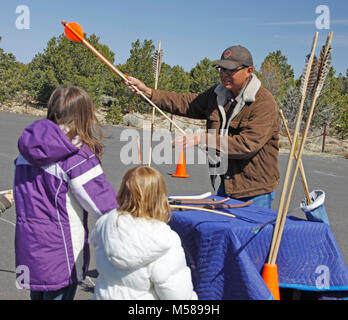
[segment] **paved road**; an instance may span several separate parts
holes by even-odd
[[[326,191],[327,197],[325,205],[329,215],[331,226],[346,263],[348,263],[348,240],[346,234],[348,227],[348,160],[341,158],[310,156],[305,155],[303,159],[310,189],[322,189]],[[15,210],[12,206],[0,219],[0,300],[17,299],[29,299],[28,291],[17,289],[15,285],[14,254],[14,236]],[[38,118],[32,116],[0,113],[0,190],[5,190],[11,188],[13,179],[13,161],[17,155],[17,140],[24,128]],[[168,193],[172,195],[199,194],[212,191],[207,173],[207,168],[206,164],[193,165],[187,164],[186,168],[191,177],[187,179],[172,178],[170,174],[175,172],[177,163],[173,160],[174,164],[152,165],[164,175],[167,183]],[[121,149],[130,142],[120,140],[120,135],[124,128],[118,127],[106,127],[105,133],[110,137],[104,141],[106,148],[102,163],[105,174],[117,191],[123,175],[130,166],[124,165],[120,160]],[[94,256],[92,251],[92,256],[88,279],[79,286],[76,299],[89,299],[92,294],[93,283],[96,279],[96,274]],[[304,197],[300,179],[297,180],[290,208],[296,208]],[[288,159],[288,154],[280,154],[280,173],[283,177]],[[281,190],[280,186],[274,204],[274,210],[278,206]],[[89,223],[90,231],[93,227],[96,220],[95,216],[90,216]],[[299,217],[304,217],[301,211],[297,210],[293,214]]]

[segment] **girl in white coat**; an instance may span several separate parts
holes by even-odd
[[[185,255],[178,235],[167,224],[171,216],[171,211],[168,201],[166,187],[163,176],[155,169],[143,166],[139,166],[130,170],[124,175],[117,198],[119,208],[99,218],[92,233],[91,241],[95,248],[97,270],[99,274],[94,291],[93,299],[136,300],[182,300],[191,299],[196,300],[197,296],[193,289],[190,269],[186,265]]]

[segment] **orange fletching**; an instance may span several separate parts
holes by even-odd
[[[82,27],[77,23],[75,22],[71,22],[66,24],[65,25],[65,34],[67,38],[73,41],[81,41],[84,39],[84,35]]]

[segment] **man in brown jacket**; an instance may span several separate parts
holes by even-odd
[[[271,208],[275,190],[279,181],[278,159],[279,121],[277,106],[273,96],[267,89],[261,87],[261,83],[254,73],[253,60],[249,51],[241,46],[232,46],[223,51],[221,59],[214,64],[219,68],[221,83],[200,94],[179,94],[150,88],[137,79],[129,76],[129,85],[135,86],[163,110],[174,114],[191,118],[207,120],[207,133],[201,134],[192,134],[179,137],[174,141],[175,145],[181,145],[185,148],[201,144],[206,145],[213,137],[218,152],[227,152],[228,163],[227,168],[221,178],[221,182],[218,195],[227,196],[244,201],[253,199],[255,204],[266,207]],[[224,151],[220,147],[223,138],[227,140],[228,151]]]

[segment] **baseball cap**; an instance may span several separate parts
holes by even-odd
[[[253,64],[253,60],[251,54],[249,50],[242,46],[238,45],[239,46],[232,46],[224,50],[224,51],[221,56],[220,60],[214,62],[214,66],[222,67],[226,69],[234,69],[241,65],[246,66],[252,66]]]

